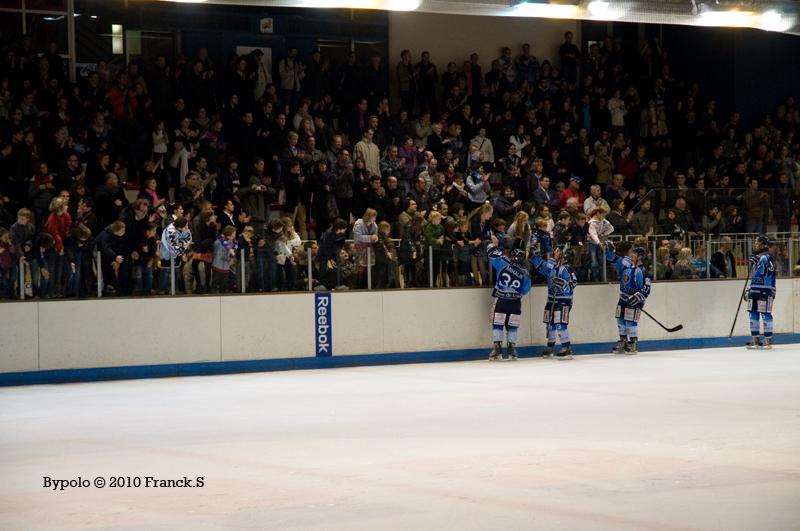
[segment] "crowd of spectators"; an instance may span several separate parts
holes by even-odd
[[[555,58],[537,57],[527,44],[517,51],[504,46],[485,72],[476,53],[440,69],[428,50],[404,50],[395,64],[377,55],[366,58],[351,53],[338,69],[315,48],[307,61],[292,47],[271,72],[259,50],[217,66],[202,48],[192,58],[159,56],[154,62],[101,62],[86,78],[71,84],[55,44],[38,51],[29,35],[4,51],[0,68],[0,297],[13,296],[21,262],[33,296],[86,296],[100,273],[106,294],[148,294],[166,290],[172,265],[180,291],[199,293],[240,289],[263,291],[291,290],[305,285],[309,268],[318,287],[364,287],[369,269],[374,288],[428,285],[428,265],[433,265],[436,285],[483,285],[489,280],[484,245],[495,234],[510,246],[527,247],[532,233],[541,242],[571,243],[580,280],[601,280],[602,242],[608,235],[664,237],[650,266],[659,278],[692,278],[708,268],[693,241],[726,233],[788,232],[796,212],[800,113],[792,96],[755,124],[744,124],[739,113],[719,110],[714,97],[692,80],[676,78],[668,51],[651,41],[640,48],[612,35],[582,51],[567,32]],[[710,267],[714,276],[732,276],[725,255]],[[388,68],[394,69],[397,86],[390,94]]]

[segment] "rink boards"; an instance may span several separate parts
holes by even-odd
[[[35,301],[0,304],[0,384],[30,383],[326,367],[368,364],[479,359],[492,340],[489,322],[490,291],[486,289],[450,289],[442,290],[372,291],[337,292],[327,295],[309,293],[70,301]],[[670,335],[643,315],[640,325],[640,337],[654,348],[684,348],[731,345],[726,341],[743,284],[741,280],[656,283],[645,308],[667,325],[684,324],[682,331]],[[614,313],[617,292],[615,285],[579,285],[571,318],[570,332],[579,352],[604,352],[617,335]],[[778,296],[774,304],[775,328],[777,334],[800,334],[800,280],[778,280]],[[538,285],[524,301],[519,343],[524,346],[543,344],[544,328],[541,322],[546,290]],[[747,315],[743,307],[733,335],[749,335]]]

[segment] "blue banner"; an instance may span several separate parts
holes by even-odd
[[[332,356],[332,322],[331,317],[332,313],[331,298],[331,293],[315,293],[314,317],[316,354],[317,357],[328,357]]]

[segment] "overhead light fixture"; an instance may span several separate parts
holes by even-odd
[[[167,1],[177,3],[185,3],[189,4],[200,3],[205,3],[208,1],[206,0],[160,0],[163,1]]]
[[[698,18],[698,24],[704,26],[742,27],[755,27],[756,17],[753,12],[745,11],[737,11],[709,11],[701,13]]]
[[[373,9],[395,11],[415,11],[420,5],[422,0],[300,0],[295,5],[296,7],[313,8],[368,9]]]
[[[517,16],[530,17],[553,18],[576,18],[579,13],[579,9],[577,5],[563,4],[556,4],[532,2],[522,2],[515,5],[513,9],[513,14]]]
[[[781,32],[786,31],[793,25],[792,21],[785,17],[779,12],[772,10],[765,12],[761,15],[761,19],[759,27],[764,30]]]
[[[120,55],[124,53],[124,26],[117,24],[111,24],[112,44],[112,53],[116,55]]]
[[[621,18],[626,14],[625,10],[618,7],[612,7],[609,2],[602,0],[593,0],[588,4],[587,8],[593,19],[600,20],[615,20]]]

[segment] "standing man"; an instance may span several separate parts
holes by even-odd
[[[612,351],[614,353],[637,354],[638,350],[638,323],[646,298],[650,295],[651,282],[643,265],[643,260],[646,255],[646,250],[639,246],[632,246],[623,258],[616,254],[614,243],[609,241],[605,243],[606,249],[606,259],[613,264],[620,276],[620,288],[619,299],[615,315],[618,325],[619,341]]]
[[[753,245],[753,253],[750,259],[750,278],[745,296],[747,301],[750,320],[750,326],[752,339],[747,345],[748,349],[772,349],[773,327],[772,305],[776,294],[776,261],[769,248],[772,242],[764,235],[759,235]],[[763,343],[761,333],[761,321],[763,321]]]
[[[298,104],[301,86],[301,82],[305,76],[305,68],[297,59],[297,47],[290,47],[287,53],[287,57],[281,60],[279,64],[279,72],[281,79],[281,90],[284,102],[289,105],[292,111],[296,109]]]

